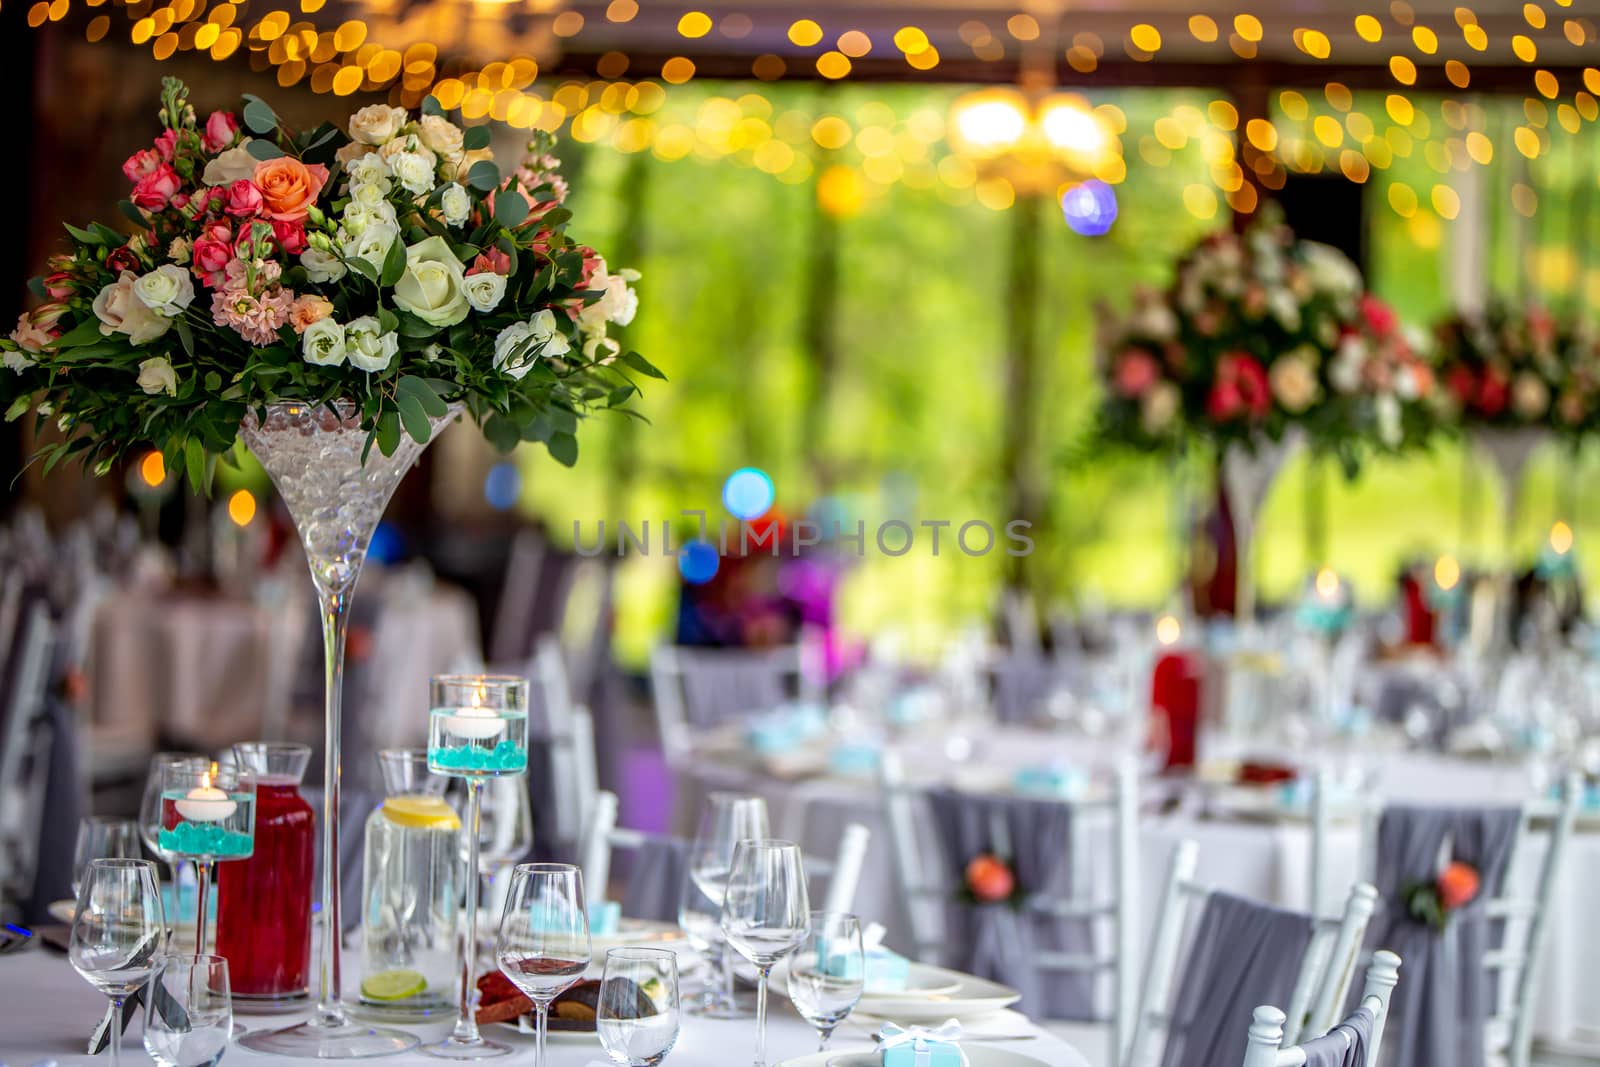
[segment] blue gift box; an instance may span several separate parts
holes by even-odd
[[[823,974],[847,979],[862,978],[864,993],[884,993],[903,992],[907,987],[909,976],[909,960],[887,949],[877,947],[866,951],[860,964],[853,955],[842,951],[834,952],[825,941],[819,944],[819,969]]]
[[[771,711],[751,717],[746,724],[746,741],[753,750],[762,754],[772,754],[786,752],[825,731],[827,724],[826,712],[814,704],[785,704]]]
[[[887,1023],[880,1032],[881,1067],[965,1067],[966,1060],[956,1041],[960,1033],[960,1025],[953,1020],[935,1029],[913,1027],[907,1030]]]
[[[591,936],[605,936],[617,933],[620,920],[620,903],[606,900],[591,901],[586,909]]]
[[[1013,790],[1019,793],[1069,798],[1078,797],[1083,791],[1088,781],[1082,771],[1076,769],[1045,765],[1024,767],[1016,772],[1013,779]]]

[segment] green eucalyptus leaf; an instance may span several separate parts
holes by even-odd
[[[630,383],[623,385],[611,390],[607,396],[606,403],[607,407],[616,407],[625,402],[636,392],[636,387]]]
[[[465,130],[463,136],[463,147],[470,152],[488,148],[491,139],[489,127],[485,126],[474,126]]]
[[[191,328],[187,321],[181,316],[174,320],[173,324],[185,352],[191,360],[195,358],[194,340]]]
[[[423,115],[444,116],[444,110],[437,97],[430,94],[423,99],[419,109]]]
[[[196,492],[209,491],[209,486],[203,481],[205,468],[205,449],[199,438],[188,438],[184,444],[184,456],[187,475],[191,488]]]
[[[546,447],[552,457],[564,466],[573,467],[578,459],[578,443],[576,438],[573,434],[557,432],[551,435],[546,443]]]
[[[409,393],[400,393],[397,398],[400,420],[407,434],[418,444],[426,444],[431,436],[432,428],[427,413],[416,396]]]
[[[376,424],[376,435],[378,447],[384,456],[392,456],[399,446],[401,429],[400,421],[398,413],[394,411],[386,411],[379,415]]]
[[[398,331],[399,319],[395,312],[387,308],[380,307],[377,314],[382,334]]]
[[[500,453],[510,453],[522,438],[521,432],[515,420],[508,416],[496,413],[483,423],[483,432],[486,440]]]
[[[286,154],[272,142],[264,139],[252,139],[246,146],[247,153],[252,157],[258,160],[264,161],[282,157]]]
[[[69,331],[55,342],[57,349],[90,345],[104,340],[98,319],[90,318]]]
[[[402,312],[397,314],[398,322],[398,331],[402,337],[417,339],[424,339],[434,337],[441,328],[428,323],[410,314]]]
[[[513,229],[527,219],[528,203],[521,193],[515,190],[507,190],[499,193],[495,199],[494,215],[497,221],[508,229]]]
[[[500,172],[497,166],[491,161],[484,160],[476,163],[470,168],[467,177],[467,184],[471,187],[486,192],[496,188],[500,183]]]
[[[403,376],[396,381],[397,396],[403,401],[408,397],[415,399],[427,416],[431,418],[441,418],[448,414],[448,405],[427,383],[420,378],[412,376]]]
[[[252,132],[263,135],[273,132],[279,124],[279,119],[272,107],[259,97],[246,93],[243,98],[246,102],[243,112],[244,123]]]
[[[104,243],[97,235],[89,230],[81,229],[70,224],[63,223],[63,227],[73,238],[82,243],[98,247]]]

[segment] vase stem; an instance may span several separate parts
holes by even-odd
[[[323,809],[321,913],[324,919],[324,936],[318,978],[318,1022],[325,1026],[345,1026],[349,1021],[342,1004],[341,967],[342,916],[339,859],[341,751],[341,724],[344,660],[352,583],[338,590],[318,586],[325,664],[325,753]]]

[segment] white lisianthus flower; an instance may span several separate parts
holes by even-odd
[[[393,204],[381,198],[378,202],[369,204],[353,199],[345,208],[341,218],[342,228],[351,235],[360,235],[368,226],[380,224],[397,227],[397,218]]]
[[[1345,254],[1327,245],[1308,241],[1303,242],[1306,266],[1312,285],[1319,291],[1329,293],[1340,299],[1356,299],[1364,289],[1360,272]]]
[[[423,196],[434,187],[434,164],[432,160],[418,153],[408,152],[401,152],[394,155],[389,162],[395,177],[404,189],[416,196]]]
[[[1544,381],[1533,373],[1523,372],[1515,378],[1512,388],[1512,406],[1518,415],[1527,420],[1534,420],[1542,417],[1549,408],[1550,392]]]
[[[506,290],[507,280],[505,276],[491,272],[483,272],[467,276],[464,280],[466,299],[473,309],[479,312],[490,312],[502,301]]]
[[[380,272],[391,247],[399,238],[398,228],[392,224],[375,222],[367,226],[360,234],[340,242],[346,257],[363,259]]]
[[[1273,316],[1285,330],[1292,332],[1299,330],[1301,322],[1301,314],[1300,305],[1288,288],[1273,285],[1268,291],[1266,301]]]
[[[1398,447],[1403,439],[1403,430],[1400,401],[1392,394],[1384,392],[1375,399],[1375,411],[1380,439],[1389,447]]]
[[[1366,346],[1359,336],[1352,334],[1341,341],[1328,368],[1328,377],[1335,390],[1343,394],[1354,394],[1361,388],[1362,376],[1367,356]]]
[[[300,257],[301,264],[306,270],[310,282],[321,284],[338,282],[347,272],[347,268],[337,255],[331,252],[313,247],[307,249]]]
[[[359,206],[359,209],[367,213],[381,212],[380,204],[386,204],[392,183],[385,177],[379,181],[353,185],[350,190],[350,206]]]
[[[174,318],[182,314],[194,299],[194,288],[189,272],[174,264],[165,264],[137,279],[133,286],[134,293],[145,306],[158,315],[167,318]]]
[[[374,104],[362,108],[352,115],[349,124],[349,134],[353,140],[365,144],[378,146],[389,142],[406,123],[408,116],[404,109],[382,104]]]
[[[570,350],[570,344],[565,336],[557,330],[555,314],[546,308],[527,321],[515,323],[503,329],[496,338],[493,365],[516,379],[522,379],[541,356],[561,356]]]
[[[1176,337],[1178,326],[1176,315],[1163,300],[1149,300],[1139,306],[1132,317],[1130,325],[1133,330],[1155,340],[1169,340]]]
[[[246,137],[235,146],[219,154],[207,163],[202,173],[202,182],[208,186],[226,186],[235,181],[252,179],[259,160],[247,150],[252,138]]]
[[[330,316],[319,320],[308,326],[302,335],[302,355],[305,362],[319,366],[338,366],[345,361],[347,348],[345,328]]]
[[[620,352],[620,344],[615,340],[602,335],[591,337],[584,341],[582,348],[583,355],[590,361],[600,363],[607,363],[615,359]]]
[[[445,223],[451,225],[460,225],[467,221],[472,206],[470,195],[462,184],[451,182],[444,190],[441,196],[440,205]]]
[[[422,350],[421,355],[423,360],[430,363],[436,362],[444,356],[444,350],[438,343],[431,343]]]
[[[389,163],[392,172],[395,168],[395,157],[402,154],[412,154],[422,157],[430,171],[437,165],[437,157],[414,133],[394,138],[382,146],[377,152]]]
[[[348,323],[345,328],[345,351],[351,365],[370,373],[383,371],[388,368],[398,351],[398,336],[395,332],[383,333],[379,320],[372,316],[363,316]]]
[[[448,326],[460,322],[467,316],[470,307],[465,292],[464,266],[445,241],[436,235],[406,248],[406,271],[394,286],[394,301],[397,306],[434,326]]]
[[[390,187],[389,178],[391,173],[387,161],[378,153],[368,153],[350,161],[346,166],[346,172],[352,189],[373,185],[380,185],[386,193]]]
[[[137,383],[146,394],[155,395],[164,393],[169,396],[177,396],[177,377],[169,360],[164,357],[157,357],[140,362]]]

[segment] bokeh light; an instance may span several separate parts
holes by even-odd
[[[733,472],[726,480],[722,492],[723,502],[728,511],[736,517],[747,521],[759,518],[769,511],[775,499],[775,489],[771,477],[758,468],[748,467]]]
[[[1111,186],[1099,180],[1092,179],[1080,183],[1066,190],[1061,197],[1061,207],[1068,227],[1081,236],[1098,237],[1107,234],[1118,216],[1118,205],[1115,192]]]
[[[691,584],[704,584],[714,578],[720,567],[720,558],[716,548],[710,543],[700,540],[695,540],[683,545],[678,554],[678,565],[680,573],[685,581]]]
[[[230,496],[227,506],[229,518],[236,525],[240,527],[248,526],[253,520],[257,512],[257,503],[253,494],[247,489],[239,489]]]
[[[139,467],[140,476],[146,485],[153,488],[161,486],[166,481],[166,473],[163,455],[158,451],[149,451],[142,459]]]
[[[505,511],[512,510],[521,496],[522,481],[519,468],[514,462],[504,461],[492,466],[485,477],[484,488],[484,497],[489,506],[497,510]]]

